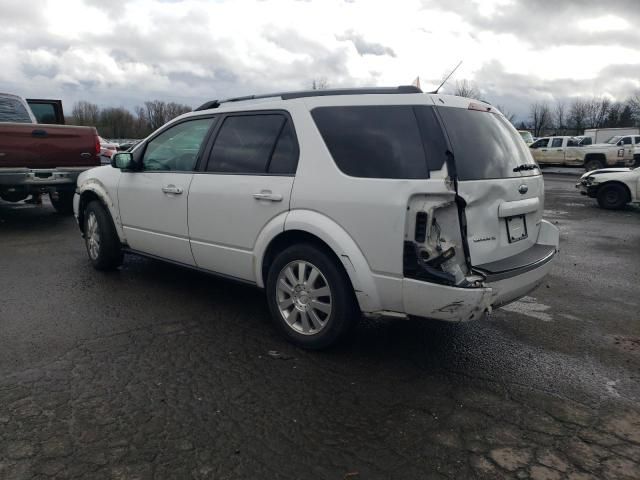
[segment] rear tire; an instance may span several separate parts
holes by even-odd
[[[95,200],[89,203],[84,211],[84,231],[85,243],[90,260],[93,266],[98,270],[111,270],[115,269],[121,265],[123,260],[123,254],[121,244],[110,215],[99,201]]]
[[[329,347],[345,339],[355,326],[360,314],[351,283],[343,269],[332,257],[313,244],[297,244],[289,247],[276,256],[269,268],[266,285],[267,300],[272,318],[279,330],[293,343],[303,348],[316,350]]]
[[[601,208],[614,210],[621,209],[629,201],[627,193],[623,186],[615,184],[608,185],[604,185],[598,189],[597,198],[598,203]]]
[[[74,192],[70,191],[63,191],[57,193],[57,197],[51,194],[49,195],[51,203],[54,208],[58,213],[65,214],[69,214],[73,213],[73,202]]]

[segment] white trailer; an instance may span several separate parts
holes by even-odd
[[[640,128],[636,127],[625,127],[623,128],[603,128],[585,129],[584,134],[585,137],[590,137],[593,144],[598,144],[607,142],[611,138],[615,136],[636,135],[640,135]]]

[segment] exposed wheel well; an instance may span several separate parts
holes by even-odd
[[[328,244],[316,236],[307,232],[300,230],[290,230],[281,233],[272,240],[266,250],[263,258],[261,275],[265,286],[269,269],[276,256],[282,251],[292,245],[303,243],[309,243],[314,245],[332,257],[338,266],[344,273],[348,281],[351,282],[342,262],[338,256]]]
[[[623,188],[626,194],[626,200],[627,202],[631,201],[631,193],[629,187],[625,184],[621,182],[613,180],[612,181],[608,181],[599,185],[597,191],[599,192],[605,187],[613,185],[620,186]]]
[[[585,161],[593,159],[596,160],[603,160],[603,158],[606,162],[606,157],[604,154],[600,153],[589,153],[585,155]]]
[[[91,201],[96,200],[105,205],[100,198],[95,192],[89,190],[82,193],[80,197],[80,201],[78,209],[78,222],[80,230],[84,233],[84,211],[86,207]]]

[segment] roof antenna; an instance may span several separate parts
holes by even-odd
[[[462,59],[457,65],[451,72],[442,82],[437,88],[435,91],[429,92],[429,93],[433,94],[437,94],[440,89],[449,79],[452,76],[462,63]]]

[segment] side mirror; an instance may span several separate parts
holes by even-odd
[[[133,164],[133,157],[132,153],[128,152],[120,152],[113,155],[111,159],[111,167],[116,168],[123,170],[132,170]]]

